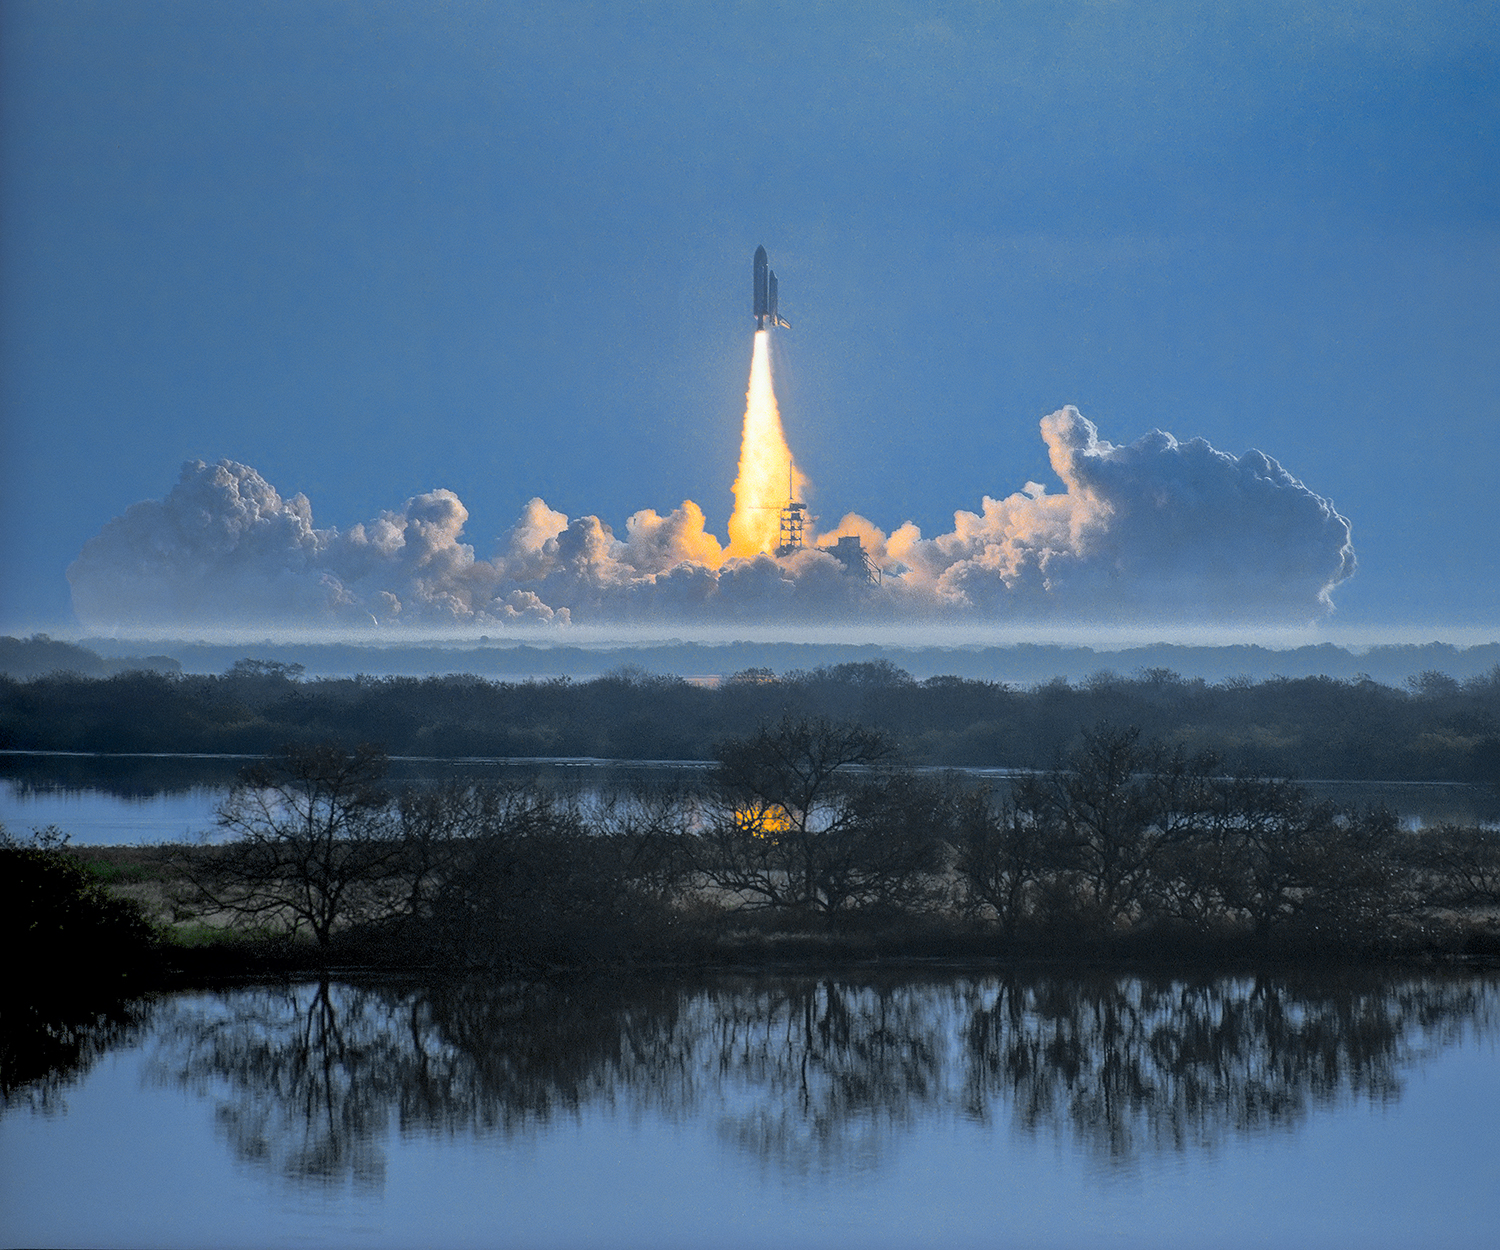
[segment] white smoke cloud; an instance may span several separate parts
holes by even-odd
[[[346,531],[316,528],[306,496],[283,497],[251,468],[231,461],[188,463],[167,499],[140,503],[106,525],[68,570],[76,614],[90,628],[397,621],[436,624],[818,620],[997,619],[1064,616],[1078,621],[1306,621],[1331,610],[1330,592],[1355,569],[1347,520],[1258,450],[1235,459],[1196,439],[1183,443],[1158,430],[1118,448],[1100,439],[1094,426],[1070,406],[1041,420],[1041,430],[1063,493],[1032,483],[1004,499],[984,498],[979,512],[956,511],[953,531],[925,539],[910,522],[888,534],[854,513],[791,558],[729,558],[691,500],[664,516],[645,509],[626,519],[623,539],[594,515],[571,519],[533,498],[491,557],[481,560],[462,538],[469,513],[452,491],[433,490]],[[823,548],[852,534],[886,576],[871,586]]]
[[[1333,587],[1353,574],[1355,563],[1348,521],[1265,454],[1253,450],[1236,460],[1197,438],[1184,444],[1159,429],[1122,448],[1099,439],[1096,427],[1070,406],[1043,419],[1040,425],[1054,470],[1067,490],[1051,496],[1036,482],[1004,500],[984,499],[981,513],[957,512],[953,532],[926,541],[909,525],[890,536],[889,554],[912,568],[903,588],[954,608],[990,612],[1064,613],[1106,619],[1170,619],[1305,620],[1327,613]]]

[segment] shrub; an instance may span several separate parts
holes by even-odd
[[[116,986],[153,968],[159,936],[138,902],[112,895],[65,846],[67,837],[49,829],[36,836],[30,844],[18,842],[0,830],[0,929],[13,973],[29,989],[56,990],[86,986]]]

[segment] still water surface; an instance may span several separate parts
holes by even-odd
[[[114,757],[0,752],[0,822],[16,837],[55,824],[80,845],[128,845],[190,840],[214,828],[215,810],[250,757],[206,756]],[[398,760],[391,761],[390,780],[394,786],[431,784],[447,780],[484,780],[519,784],[535,782],[584,801],[627,786],[703,785],[711,765],[686,761],[630,762],[591,760]],[[1323,782],[1307,783],[1314,796],[1345,806],[1386,805],[1411,829],[1444,824],[1494,823],[1500,819],[1500,800],[1482,788],[1456,783]],[[1012,772],[999,769],[952,770],[973,783],[1004,789]]]
[[[1480,1246],[1500,1241],[1500,982],[1487,977],[1026,975],[932,970],[921,973],[714,977],[686,983],[579,982],[525,987],[488,981],[257,986],[170,995],[140,1005],[69,1072],[12,1090],[0,1115],[0,1243],[41,1245],[994,1246]]]
[[[56,824],[78,845],[122,845],[191,840],[215,828],[215,813],[244,767],[260,758],[247,756],[105,756],[46,753],[0,752],[0,821],[15,837]],[[685,761],[625,762],[574,759],[470,760],[400,759],[391,760],[387,778],[392,788],[432,785],[451,780],[540,785],[584,802],[632,786],[702,785],[710,767],[709,763]]]

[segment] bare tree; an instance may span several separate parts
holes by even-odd
[[[420,927],[433,919],[438,900],[450,894],[470,869],[479,845],[514,823],[523,795],[515,788],[470,783],[450,782],[436,787],[406,787],[396,804],[401,837],[405,850],[406,894],[402,907],[405,919]]]
[[[1210,756],[1192,758],[1158,743],[1141,743],[1139,729],[1100,725],[1084,733],[1082,746],[1069,756],[1064,766],[1018,784],[1013,797],[1021,821],[1038,825],[1042,839],[1057,847],[1061,868],[1073,887],[1075,906],[1105,929],[1172,912],[1172,901],[1165,891],[1174,854],[1197,841],[1209,799],[1209,780],[1215,760]]]
[[[1500,906],[1500,832],[1477,825],[1466,827],[1446,822],[1437,829],[1422,835],[1410,857],[1419,871],[1431,903],[1439,907],[1490,912]]]
[[[1005,801],[997,807],[987,786],[965,797],[961,808],[956,866],[960,881],[961,901],[965,912],[974,917],[992,912],[1005,936],[1012,937],[1035,912],[1038,892],[1062,864],[1057,832],[1039,818],[1039,805]]]
[[[305,928],[325,948],[339,925],[390,916],[405,886],[406,866],[389,796],[380,784],[387,767],[383,751],[366,745],[350,751],[335,743],[286,746],[280,756],[247,769],[217,811],[218,824],[232,840],[190,856],[185,867],[200,902],[243,923],[286,927],[294,937]]]
[[[603,847],[609,875],[618,888],[635,897],[648,897],[664,904],[674,902],[690,869],[689,832],[698,819],[700,803],[683,787],[652,787],[637,785],[604,795],[590,818],[594,840]]]
[[[943,788],[895,765],[895,749],[882,734],[851,723],[787,716],[777,725],[718,745],[714,803],[701,841],[700,870],[715,886],[739,896],[748,907],[803,908],[827,913],[877,903],[898,905],[914,901],[923,889],[923,876],[939,867],[943,840],[952,824],[952,804]]]

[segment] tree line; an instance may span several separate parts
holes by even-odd
[[[0,749],[44,751],[272,753],[285,743],[380,741],[392,755],[424,757],[567,757],[708,760],[718,740],[788,715],[854,721],[886,735],[913,763],[1038,769],[1079,744],[1082,728],[1105,721],[1139,726],[1147,739],[1171,739],[1193,752],[1214,751],[1227,771],[1302,778],[1441,780],[1500,784],[1500,667],[1463,683],[1437,671],[1417,674],[1402,687],[1324,677],[1211,683],[1155,668],[1126,677],[1103,671],[1077,684],[1061,679],[1026,689],[985,681],[939,676],[920,682],[887,661],[841,664],[781,674],[751,668],[711,688],[626,667],[590,681],[502,682],[467,676],[303,679],[298,665],[245,659],[217,677],[134,671],[100,679],[57,673],[24,681],[0,677]]]
[[[304,937],[328,955],[495,969],[583,964],[629,957],[684,959],[824,951],[1079,953],[1364,953],[1494,947],[1493,910],[1500,905],[1500,833],[1479,826],[1407,832],[1387,810],[1338,808],[1283,780],[1225,774],[1215,756],[1144,738],[1138,729],[1095,725],[1057,766],[1020,779],[1003,795],[903,763],[887,736],[854,722],[791,716],[715,746],[717,765],[707,788],[636,787],[616,796],[569,802],[539,788],[467,781],[392,791],[382,784],[384,756],[372,747],[296,746],[248,771],[219,809],[220,840],[179,850],[174,868],[187,912],[269,936]]]

